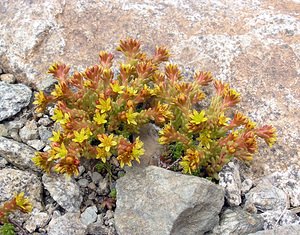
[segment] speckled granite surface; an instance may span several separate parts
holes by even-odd
[[[0,9],[0,67],[7,73],[14,73],[19,81],[35,85],[46,77],[45,72],[50,63],[58,60],[78,66],[83,67],[96,62],[98,51],[102,49],[113,50],[119,39],[129,36],[141,39],[147,51],[151,51],[156,44],[168,46],[173,54],[174,61],[185,67],[192,67],[212,71],[217,78],[230,82],[243,96],[240,108],[256,121],[262,124],[267,122],[277,127],[279,136],[278,142],[272,149],[262,148],[252,169],[257,177],[279,169],[283,169],[292,164],[300,165],[299,152],[300,135],[299,131],[300,123],[299,115],[300,105],[300,0],[264,0],[243,1],[229,0],[168,0],[144,1],[140,0],[90,1],[79,0],[25,1],[15,1],[3,0]]]

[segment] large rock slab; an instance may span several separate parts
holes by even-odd
[[[36,171],[41,171],[34,164],[31,160],[34,156],[35,154],[35,150],[27,145],[18,142],[14,140],[3,137],[0,136],[0,156],[4,157],[7,161],[21,169],[30,169]]]
[[[150,166],[142,170],[130,171],[117,181],[116,189],[117,191],[117,205],[115,213],[115,223],[118,234],[127,234],[136,235],[143,234],[152,235],[183,234],[187,235],[192,234],[201,234],[211,230],[218,223],[219,219],[218,215],[224,203],[224,193],[223,188],[202,178],[184,175],[153,166]]]
[[[21,84],[10,84],[0,81],[0,121],[2,121],[15,115],[30,103],[31,95],[32,97],[32,92],[30,88],[25,85]]]
[[[253,167],[256,177],[283,169],[292,164],[300,165],[299,154],[300,130],[294,127],[300,126],[300,120],[296,114],[300,107],[300,81],[299,77],[300,65],[300,49],[299,36],[300,32],[299,1],[293,0],[283,0],[279,1],[269,0],[243,1],[228,0],[210,1],[201,0],[173,1],[158,0],[146,2],[142,0],[133,1],[127,0],[105,1],[60,0],[46,1],[18,1],[2,0],[0,15],[0,66],[5,72],[14,74],[18,80],[37,86],[49,80],[45,73],[51,62],[60,61],[83,68],[97,62],[98,51],[102,49],[112,50],[119,39],[129,36],[140,38],[145,45],[144,50],[151,51],[157,44],[168,46],[174,56],[174,61],[187,68],[194,67],[204,70],[210,70],[218,78],[232,83],[242,95],[241,109],[260,124],[267,122],[278,128],[278,142],[272,150],[265,148],[260,151]]]
[[[78,212],[83,198],[81,194],[80,195],[80,190],[77,184],[74,180],[75,179],[69,179],[67,178],[63,175],[50,175],[44,174],[42,178],[42,181],[44,186],[49,192],[52,198],[63,208],[68,212]]]

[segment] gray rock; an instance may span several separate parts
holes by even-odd
[[[52,136],[52,131],[51,133],[50,128],[44,126],[40,126],[39,128],[38,126],[38,132],[41,140],[45,142],[46,143],[50,143],[49,138],[53,137]]]
[[[22,128],[25,124],[27,120],[22,118],[21,119],[10,121],[5,124],[6,125],[8,130],[12,130],[16,129],[18,130]]]
[[[270,230],[261,231],[254,233],[248,234],[251,235],[300,235],[300,225],[290,225],[286,226],[278,227],[276,229]]]
[[[11,84],[15,83],[16,79],[14,75],[12,74],[3,74],[1,75],[0,76],[0,80],[9,84]]]
[[[33,233],[36,229],[45,227],[47,223],[50,218],[50,216],[45,212],[40,212],[39,210],[33,209],[33,210],[30,215],[30,218],[25,222],[24,227],[27,230],[31,233]]]
[[[84,178],[77,181],[77,182],[80,187],[87,187],[89,183],[90,182],[86,179]]]
[[[38,132],[37,123],[33,120],[26,122],[26,123],[24,127],[20,129],[19,134],[19,135],[23,142],[27,143],[28,140],[33,140],[38,138],[39,137]]]
[[[99,181],[98,186],[96,190],[96,192],[100,195],[107,195],[109,192],[110,191],[109,186],[109,180],[107,178],[103,178],[103,179]]]
[[[103,178],[101,174],[97,172],[93,172],[91,175],[92,180],[95,184],[99,184],[100,181],[104,179]]]
[[[6,126],[4,124],[0,124],[0,136],[6,137],[10,136],[8,134],[8,130]]]
[[[294,166],[290,166],[287,171],[281,172],[275,172],[262,179],[259,183],[260,184],[264,184],[269,183],[281,189],[286,192],[288,196],[292,207],[296,207],[300,206],[300,167]]]
[[[97,221],[96,223],[93,223],[88,226],[87,234],[96,235],[117,235],[116,231],[115,231],[114,227],[108,227],[104,225],[100,222]]]
[[[8,118],[12,117],[17,114],[20,110],[28,105],[29,105],[32,94],[32,92],[30,88],[22,84],[9,84],[0,81],[0,121],[4,120]]]
[[[8,162],[7,162],[5,158],[1,157],[0,158],[0,168],[4,168]]]
[[[138,234],[156,235],[171,234],[202,234],[210,230],[218,223],[219,219],[218,215],[224,203],[224,193],[223,188],[202,178],[175,173],[164,169],[153,166],[150,166],[142,170],[138,168],[134,169],[118,180],[116,185],[117,195],[117,205],[115,213],[115,223],[118,234],[129,234],[133,235]]]
[[[42,209],[41,200],[42,187],[40,181],[36,175],[25,171],[17,170],[8,168],[0,170],[0,204],[12,198],[16,192],[17,193],[24,192],[25,194],[33,204],[33,207],[39,210]]]
[[[47,126],[51,124],[52,123],[54,122],[48,117],[50,116],[44,115],[43,117],[38,120],[38,124],[43,126]]]
[[[293,224],[300,224],[300,217],[295,213],[289,210],[274,210],[272,211],[268,211],[261,214],[259,214],[263,217],[264,221],[264,228],[265,230],[270,229],[274,229],[277,225],[281,226]]]
[[[231,209],[227,209],[222,213],[220,221],[220,225],[219,225],[215,228],[211,234],[212,235],[229,235],[233,234],[244,235],[264,229],[263,228],[263,218],[260,216],[255,214],[251,214],[245,211],[238,207]]]
[[[253,181],[250,179],[246,179],[242,182],[241,189],[241,194],[244,195],[249,192],[253,185]]]
[[[70,212],[78,212],[82,201],[82,196],[80,195],[80,191],[78,186],[74,180],[72,179],[67,179],[65,176],[61,175],[50,175],[44,174],[42,178],[43,183],[45,187],[49,192],[52,198],[62,207],[67,211]]]
[[[18,142],[4,137],[0,137],[0,156],[4,157],[7,161],[21,169],[30,169],[36,171],[40,171],[34,164],[31,160],[32,158],[35,154],[35,150],[27,145]]]
[[[97,221],[97,207],[95,206],[91,206],[87,208],[86,208],[84,212],[81,215],[81,222],[86,225],[88,225]]]
[[[45,143],[43,141],[39,140],[28,140],[27,143],[28,145],[39,151],[43,149],[45,147]]]
[[[287,195],[284,191],[270,184],[259,184],[254,188],[249,191],[245,196],[246,197],[245,208],[247,210],[250,212],[254,212],[258,211],[263,212],[270,210],[282,210],[288,207],[289,203]]]
[[[87,235],[86,231],[87,227],[81,222],[80,217],[80,213],[72,213],[68,212],[62,216],[52,219],[49,224],[47,229],[48,233],[48,235]]]
[[[219,183],[225,190],[225,196],[227,203],[231,206],[238,206],[242,203],[241,196],[241,179],[240,177],[238,164],[237,164],[233,161],[225,165],[222,170],[219,174],[219,179],[220,177]]]

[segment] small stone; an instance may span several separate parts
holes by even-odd
[[[28,230],[31,233],[33,233],[36,229],[44,227],[49,219],[50,218],[48,214],[44,212],[41,212],[35,209],[34,208],[30,215],[30,217],[25,223],[24,228]]]
[[[289,206],[288,205],[289,203],[287,194],[282,190],[270,184],[265,183],[267,184],[260,183],[262,184],[259,184],[254,188],[249,191],[245,196],[246,196],[245,208],[247,211],[253,211],[253,206],[258,210],[256,211],[265,212],[269,210],[282,210]]]
[[[48,77],[44,77],[37,85],[37,89],[40,90],[48,92],[52,90],[51,89],[54,85],[56,82],[57,84],[57,80],[54,79],[50,76],[46,76]]]
[[[6,124],[9,131],[10,130],[15,129],[19,130],[20,129],[25,125],[26,121],[26,119],[18,119],[20,120],[15,120],[11,121]]]
[[[44,126],[40,126],[39,128],[38,126],[38,132],[41,140],[45,142],[46,143],[50,143],[49,138],[53,137],[52,136],[52,132],[49,130],[50,129]]]
[[[0,124],[0,136],[6,137],[10,136],[8,134],[8,130],[6,126],[4,124]]]
[[[19,135],[23,142],[27,143],[28,140],[33,140],[38,138],[39,136],[38,131],[37,124],[33,119],[32,121],[28,121],[23,128],[20,129],[19,134]]]
[[[100,181],[104,179],[103,178],[101,174],[97,172],[93,172],[91,175],[92,180],[95,184],[99,184]]]
[[[0,168],[4,168],[6,165],[8,163],[6,159],[2,157],[0,157]]]
[[[97,194],[95,193],[97,192],[93,192],[89,194],[88,197],[89,200],[93,200],[96,199]]]
[[[44,115],[43,117],[38,120],[38,124],[43,126],[47,126],[51,124],[52,123],[54,122],[48,117],[50,116]]]
[[[238,206],[242,203],[241,196],[241,179],[240,177],[238,164],[233,161],[225,165],[221,172],[219,174],[219,185],[223,187],[225,190],[225,197],[227,201],[230,206]]]
[[[249,192],[249,191],[252,187],[253,185],[253,181],[250,179],[245,179],[242,183],[241,187],[241,191],[242,195],[244,195]]]
[[[94,204],[94,206],[89,207],[85,209],[85,210],[81,215],[81,222],[86,225],[88,225],[97,221],[97,208]]]
[[[39,151],[43,149],[45,147],[45,143],[43,141],[39,140],[28,140],[27,143],[28,145]]]
[[[0,81],[0,121],[10,118],[17,114],[17,113],[21,111],[21,109],[29,105],[32,94],[32,92],[30,88],[22,84],[9,84]]]
[[[86,179],[84,178],[82,179],[81,179],[78,181],[77,182],[80,187],[87,187],[89,183],[90,182]]]
[[[95,190],[96,189],[96,185],[92,182],[88,184],[88,188],[92,190]]]
[[[66,177],[62,175],[50,175],[44,174],[42,178],[43,183],[45,187],[49,192],[52,198],[62,207],[67,211],[70,212],[78,212],[82,201],[82,196],[80,195],[80,191],[78,186],[76,182],[72,179],[66,179]]]
[[[62,216],[56,218],[52,218],[52,219],[49,224],[47,229],[48,231],[48,235],[68,235],[66,234],[75,235],[83,235],[87,234],[86,232],[87,226],[81,222],[80,217],[80,213],[72,213],[68,212]]]
[[[251,235],[299,235],[300,228],[300,224],[292,224],[294,225],[289,225],[277,227],[275,229],[271,230],[257,231],[259,232],[248,234]]]
[[[0,80],[9,84],[11,84],[15,83],[16,80],[14,75],[12,74],[3,74],[1,75],[0,76]]]
[[[43,152],[46,152],[51,149],[51,146],[47,145],[43,148]]]
[[[99,195],[107,195],[109,192],[109,184],[108,179],[104,178],[99,182],[98,186],[97,190],[96,190]]]
[[[14,129],[9,132],[9,136],[14,140],[19,142],[23,142],[22,141],[19,135],[19,131],[15,129]]]
[[[105,215],[104,218],[104,220],[108,220],[114,217],[114,212],[112,210],[108,210]]]

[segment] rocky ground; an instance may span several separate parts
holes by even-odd
[[[84,1],[78,0],[54,1],[15,1],[3,0],[0,12],[0,204],[12,197],[15,192],[24,191],[34,204],[34,211],[28,215],[16,215],[14,219],[22,228],[24,234],[117,234],[186,234],[242,234],[300,234],[300,191],[299,130],[300,88],[299,69],[300,2],[287,0],[227,1],[222,0],[204,1]],[[147,154],[142,168],[127,169],[127,173],[116,182],[95,167],[95,163],[84,163],[77,178],[66,181],[64,177],[45,175],[30,161],[36,150],[46,151],[52,127],[51,110],[40,116],[34,114],[32,105],[33,93],[39,89],[48,90],[54,81],[44,73],[51,62],[59,60],[71,64],[80,69],[95,62],[99,49],[113,50],[118,40],[127,36],[141,38],[145,51],[151,51],[157,44],[169,46],[175,61],[188,71],[198,68],[212,71],[215,77],[229,82],[243,95],[240,109],[260,124],[267,123],[274,125],[278,130],[278,143],[270,150],[262,147],[250,169],[234,160],[220,174],[220,186],[210,184],[199,178],[191,178],[152,166],[145,167],[156,162],[152,158],[160,152],[154,140],[155,130],[145,131]],[[109,199],[109,195],[116,187],[117,193],[117,209],[114,208],[114,201]],[[114,172],[117,179],[125,172]]]

